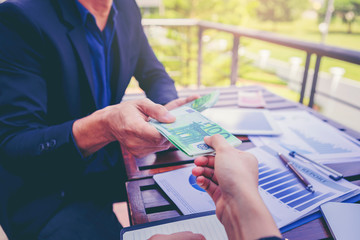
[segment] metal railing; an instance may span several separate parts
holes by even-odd
[[[202,64],[203,44],[202,39],[204,31],[208,29],[229,33],[233,35],[232,59],[231,66],[231,72],[230,77],[231,85],[235,84],[237,79],[239,66],[238,68],[238,51],[241,37],[254,39],[296,49],[306,52],[306,59],[302,81],[299,103],[303,103],[304,99],[310,64],[311,56],[316,54],[316,60],[308,106],[313,108],[320,65],[322,57],[327,57],[343,61],[360,65],[360,51],[353,50],[317,43],[299,40],[264,31],[246,29],[235,26],[191,19],[143,19],[143,26],[158,26],[181,27],[186,26],[198,28],[198,55],[197,82],[198,88],[201,84]],[[355,105],[334,97],[329,98],[342,103],[351,107]],[[321,95],[328,97],[325,93]]]

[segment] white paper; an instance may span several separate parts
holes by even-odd
[[[310,193],[291,171],[289,170],[277,156],[277,152],[284,153],[286,150],[274,145],[270,146],[265,146],[247,150],[256,156],[259,162],[259,191],[261,196],[272,215],[278,227],[280,228],[289,224],[309,214],[319,210],[319,206],[323,203],[330,201],[342,201],[360,193],[360,188],[343,179],[339,181],[334,181],[327,176],[317,170],[313,165],[298,161],[293,164],[297,169],[313,186],[315,193]]]
[[[263,109],[252,109],[230,108],[211,108],[205,110],[202,114],[222,127],[228,131],[233,134],[242,135],[280,135],[282,132],[278,125],[272,118],[270,111]]]
[[[213,201],[209,195],[201,188],[196,184],[196,178],[192,174],[193,167],[184,168],[173,171],[157,174],[153,176],[153,177],[156,182],[164,191],[176,205],[184,215],[208,211],[215,210],[215,205]]]
[[[156,234],[169,234],[177,232],[188,231],[195,233],[199,233],[203,235],[207,240],[228,240],[225,230],[223,226],[214,214],[212,215],[204,216],[196,218],[192,218],[180,221],[173,222],[154,226],[140,229],[126,232],[124,233],[123,238],[125,240],[143,240],[148,239],[152,236]]]
[[[312,159],[321,162],[333,163],[349,161],[348,162],[358,161],[360,158],[360,147],[352,141],[337,129],[315,117],[305,111],[273,111],[271,114],[280,127],[283,133],[281,136],[273,137],[262,136],[260,137],[250,136],[250,139],[256,146],[260,146],[275,143],[288,150],[288,152],[295,151]]]

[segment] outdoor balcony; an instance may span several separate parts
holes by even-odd
[[[356,72],[360,71],[360,51],[319,43],[301,40],[291,37],[269,32],[243,28],[236,26],[192,19],[143,19],[143,27],[156,54],[174,80],[178,88],[199,88],[213,86],[237,86],[259,84],[286,98],[300,102],[313,108],[325,115],[352,129],[359,131],[360,109],[360,83]],[[136,85],[133,81],[129,92],[136,91]],[[279,60],[279,51],[283,55]],[[352,70],[347,74],[346,69]],[[252,47],[255,43],[257,48]]]

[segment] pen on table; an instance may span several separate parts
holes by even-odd
[[[313,187],[309,181],[294,167],[292,162],[287,159],[283,154],[279,153],[278,154],[279,158],[281,159],[286,166],[292,170],[295,175],[299,178],[302,183],[303,183],[307,190],[313,193],[316,191],[313,188]]]
[[[307,157],[300,154],[294,151],[292,151],[288,154],[292,157],[295,158],[295,154],[296,155],[319,167],[329,172],[328,176],[332,179],[336,181],[337,181],[344,177],[343,176],[342,174],[326,166],[308,158]]]

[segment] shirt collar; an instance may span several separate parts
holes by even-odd
[[[75,1],[76,3],[80,13],[81,19],[84,25],[85,25],[87,20],[88,16],[91,16],[95,21],[95,19],[91,13],[77,0]],[[112,19],[110,20],[115,21],[117,13],[118,13],[117,9],[115,4],[113,3],[111,8],[110,11],[108,19]]]

